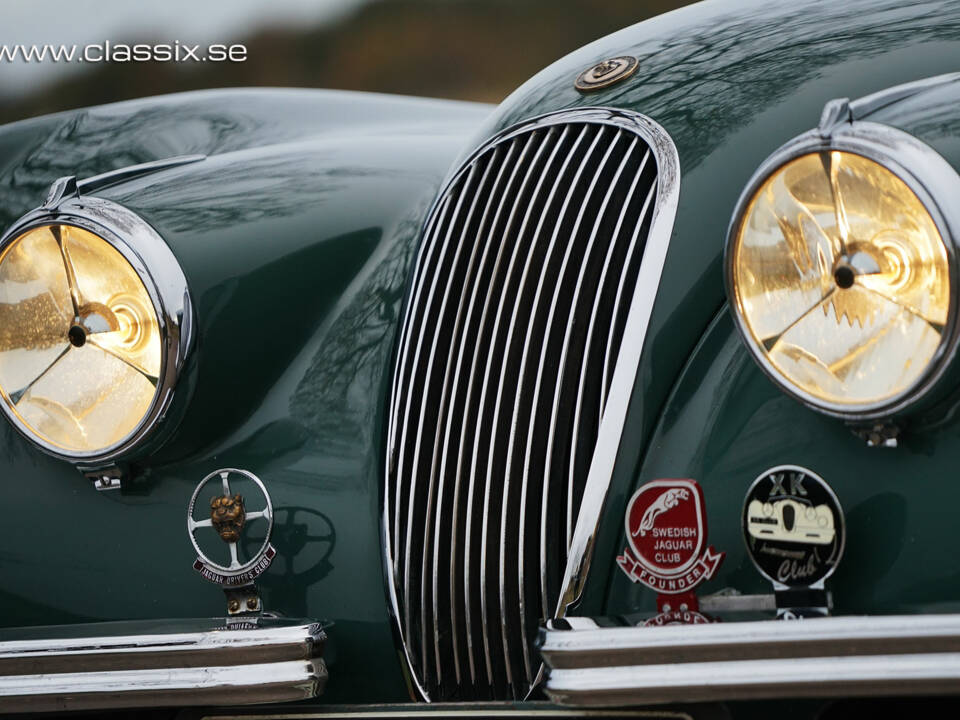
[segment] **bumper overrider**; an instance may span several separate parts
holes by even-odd
[[[960,614],[943,615],[809,618],[791,622],[776,621],[734,622],[696,626],[612,627],[587,617],[553,620],[540,632],[540,649],[548,670],[545,692],[556,703],[578,706],[608,706],[782,698],[956,694],[960,675]]]
[[[6,632],[0,645],[0,707],[3,712],[79,710],[141,707],[215,705],[276,702],[313,698],[321,693],[328,677],[322,654],[326,637],[321,624],[265,619],[225,625],[223,620],[100,623],[83,626],[28,628]]]

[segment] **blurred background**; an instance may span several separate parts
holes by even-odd
[[[118,0],[3,0],[0,10],[0,45],[66,45],[110,42],[119,43],[243,44],[248,49],[245,62],[183,62],[73,63],[0,61],[0,123],[61,110],[151,95],[206,88],[234,86],[325,87],[497,102],[537,71],[572,50],[613,31],[691,2],[687,0],[169,0],[158,3]]]

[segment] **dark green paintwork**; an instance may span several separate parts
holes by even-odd
[[[380,556],[379,511],[384,415],[397,324],[420,225],[450,164],[502,127],[554,110],[595,105],[637,109],[662,124],[678,145],[682,172],[680,206],[582,608],[588,614],[652,608],[652,597],[631,586],[612,563],[621,546],[623,505],[638,483],[660,476],[695,476],[707,492],[711,542],[729,557],[707,590],[730,586],[747,593],[767,589],[744,556],[738,521],[745,486],[764,468],[783,462],[804,463],[833,483],[848,514],[850,542],[833,587],[839,612],[924,612],[956,609],[960,580],[951,562],[949,495],[956,425],[910,435],[898,451],[869,450],[842,426],[785,398],[756,368],[739,342],[724,304],[720,261],[726,227],[736,198],[758,164],[780,144],[815,125],[826,99],[856,97],[893,84],[953,70],[960,55],[960,8],[953,3],[811,2],[707,2],[634,26],[584,48],[533,77],[485,121],[485,107],[337,93],[282,91],[205,92],[134,102],[15,123],[0,130],[0,226],[39,204],[50,181],[62,175],[88,176],[117,167],[187,153],[208,154],[206,161],[135,180],[102,192],[142,214],[164,236],[183,265],[197,309],[200,336],[171,418],[183,417],[168,443],[134,465],[136,483],[125,493],[94,493],[71,467],[37,452],[4,423],[0,431],[0,499],[8,541],[0,550],[0,606],[6,626],[101,620],[212,616],[223,612],[223,594],[196,576],[183,526],[186,503],[200,477],[221,466],[248,467],[268,482],[278,511],[277,561],[261,582],[266,604],[291,616],[330,620],[330,681],[323,702],[398,702],[407,696],[389,623]],[[921,135],[954,163],[960,158],[957,104],[945,92],[936,113],[923,99],[886,111],[889,121]],[[573,90],[575,75],[597,60],[620,53],[640,56],[640,71],[625,83],[587,96]]]

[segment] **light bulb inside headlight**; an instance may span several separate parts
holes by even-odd
[[[0,394],[8,409],[41,444],[72,454],[90,454],[116,446],[135,432],[154,404],[162,360],[160,326],[154,305],[138,273],[120,252],[98,235],[76,226],[51,223],[27,230],[7,244],[0,258]]]
[[[909,393],[927,374],[944,341],[951,307],[950,269],[947,249],[932,215],[905,182],[881,164],[854,153],[832,150],[801,155],[776,169],[756,188],[735,228],[728,251],[730,296],[748,343],[770,373],[792,391],[813,404],[842,413],[852,413],[889,404]]]

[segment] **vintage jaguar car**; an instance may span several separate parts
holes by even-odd
[[[960,692],[960,535],[955,517],[960,459],[957,241],[960,224],[960,74],[960,5],[943,2],[717,2],[669,13],[594,42],[537,74],[498,107],[341,92],[274,90],[211,91],[159,97],[29,119],[0,128],[0,506],[5,536],[0,558],[0,712],[166,708],[173,714],[369,717],[447,716],[834,717]]]

